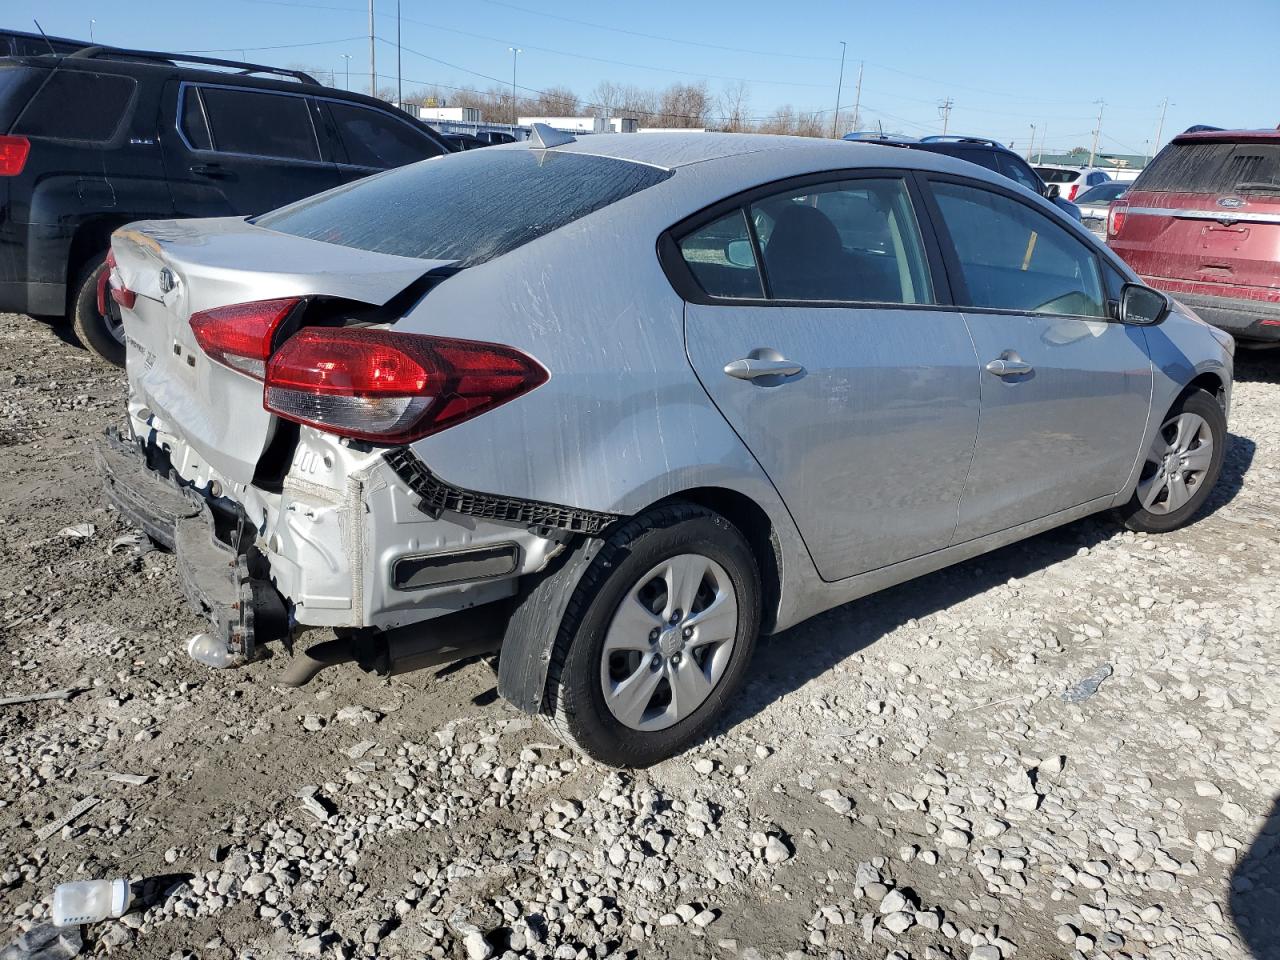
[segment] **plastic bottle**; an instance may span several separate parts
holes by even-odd
[[[209,633],[199,633],[192,637],[188,644],[187,650],[190,657],[194,660],[207,666],[219,669],[223,669],[232,666],[235,660],[226,643]]]
[[[52,916],[54,925],[61,927],[98,922],[108,918],[116,918],[125,914],[131,900],[130,883],[125,879],[120,878],[113,880],[99,880],[63,883],[54,889]]]

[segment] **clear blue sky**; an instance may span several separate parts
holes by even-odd
[[[1161,100],[1170,99],[1164,138],[1194,123],[1268,128],[1280,123],[1280,75],[1273,51],[1280,13],[1278,0],[1231,0],[1210,10],[1199,0],[1139,0],[1113,8],[1101,4],[935,0],[859,3],[830,0],[648,0],[644,4],[554,0],[468,0],[458,3],[401,0],[405,92],[428,84],[489,86],[491,77],[510,83],[512,45],[522,47],[517,78],[522,89],[564,85],[585,97],[599,80],[658,87],[677,81],[705,79],[714,95],[738,77],[749,82],[750,116],[760,116],[787,102],[797,109],[830,111],[835,103],[841,39],[849,45],[841,106],[852,106],[859,61],[865,61],[862,100],[865,123],[916,134],[941,132],[938,100],[952,98],[950,131],[993,136],[1024,150],[1035,123],[1038,143],[1047,126],[1049,150],[1090,144],[1099,100],[1105,101],[1100,148],[1142,154],[1155,135]],[[189,51],[225,48],[223,55],[280,65],[301,64],[335,71],[337,85],[344,84],[344,53],[351,54],[351,87],[368,89],[367,4],[362,0],[54,0],[6,0],[0,24],[30,31],[35,16],[49,34],[86,38],[93,18],[95,39],[117,45]],[[395,0],[377,0],[378,48],[378,70],[384,84],[395,81]],[[1096,23],[1079,18],[1069,15],[1097,11]]]

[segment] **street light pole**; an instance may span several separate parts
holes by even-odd
[[[1036,133],[1036,125],[1032,123],[1030,124],[1031,136],[1027,152],[1027,160],[1029,164],[1031,162],[1035,145]]]
[[[1094,163],[1098,145],[1102,120],[1103,112],[1105,105],[1105,101],[1099,100],[1097,102],[1099,106],[1099,113],[1097,119],[1097,125],[1094,132],[1092,147],[1090,153],[1089,162],[1088,166],[1092,167]]]
[[[838,137],[840,102],[842,92],[843,72],[847,47],[845,41],[840,41],[842,49],[836,99],[835,111],[833,119],[833,138]]]
[[[516,93],[517,86],[516,77],[517,63],[518,55],[523,52],[521,48],[509,47],[509,52],[513,53],[512,84],[511,121],[513,129],[517,124],[517,116]]]
[[[397,106],[403,109],[402,77],[401,60],[401,31],[400,0],[397,0],[396,8],[397,26],[396,38],[397,52]]]
[[[344,53],[340,55],[345,60],[345,89],[350,90],[350,63],[352,56]]]
[[[1152,151],[1154,153],[1159,151],[1163,128],[1165,120],[1167,108],[1169,104],[1167,96],[1162,102],[1160,117],[1157,128],[1155,140]]]
[[[90,34],[91,44],[95,43],[94,32],[94,26],[96,23],[96,19],[92,18],[90,20]]]

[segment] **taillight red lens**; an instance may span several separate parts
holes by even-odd
[[[106,314],[105,294],[109,292],[112,299],[121,306],[127,309],[132,309],[136,301],[136,293],[128,288],[124,283],[120,275],[116,262],[113,251],[109,251],[106,260],[107,269],[99,280],[98,293],[99,313]]]
[[[1124,224],[1128,202],[1124,200],[1115,200],[1111,205],[1108,212],[1107,227],[1107,232],[1108,240],[1118,235]]]
[[[1079,191],[1079,184],[1077,183],[1071,185],[1066,199],[1073,202]]]
[[[273,339],[277,328],[299,302],[299,298],[284,298],[225,306],[195,313],[190,317],[190,325],[201,349],[214,361],[260,380],[264,377],[267,359],[271,356]]]
[[[0,135],[0,176],[15,176],[21,173],[24,168],[30,149],[30,143],[28,139],[20,136]]]
[[[386,443],[403,443],[436,433],[499,406],[545,383],[550,375],[539,363],[516,349],[496,344],[364,328],[305,328],[288,339],[268,361],[263,406],[282,417],[348,437]]]

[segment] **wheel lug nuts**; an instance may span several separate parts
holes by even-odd
[[[683,639],[687,640],[692,638],[693,633],[693,629],[690,627],[685,627],[682,633]]]
[[[654,628],[650,633],[649,638],[651,643],[656,643],[660,636],[660,631],[658,628]]]
[[[674,625],[679,622],[682,618],[682,611],[677,608],[671,615],[670,619],[670,623]]]
[[[678,666],[680,663],[682,658],[681,654],[677,652],[671,656],[671,662],[673,666]]]
[[[651,669],[657,669],[661,667],[662,663],[662,658],[660,654],[655,654],[651,661]]]

